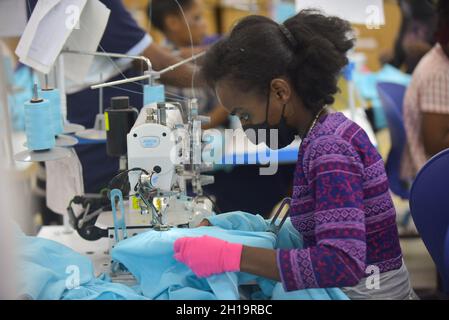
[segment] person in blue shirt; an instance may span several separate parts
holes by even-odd
[[[154,43],[150,35],[142,29],[124,6],[121,0],[100,0],[111,12],[105,31],[98,48],[99,52],[118,53],[138,56],[142,55],[150,58],[154,70],[160,70],[181,60],[180,58],[174,56],[167,50]],[[128,59],[113,59],[105,57],[95,57],[90,73],[82,85],[67,82],[66,86],[67,96],[67,113],[68,121],[90,128],[94,126],[96,116],[98,112],[99,90],[90,90],[90,85],[97,83],[122,79],[142,75],[144,70],[140,61],[136,63]],[[84,187],[86,193],[99,193],[117,173],[119,169],[119,160],[109,157],[106,152],[106,145],[102,143],[78,145],[75,149],[83,168]],[[140,109],[143,104],[143,90],[142,83],[130,83],[116,87],[105,88],[103,92],[105,108],[109,107],[110,99],[115,96],[129,96],[131,106]],[[160,80],[167,84],[182,87],[191,86],[194,66],[187,64],[163,75]],[[38,0],[30,0],[30,8],[32,11]],[[194,83],[200,84],[199,80]]]

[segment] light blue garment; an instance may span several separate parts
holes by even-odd
[[[203,300],[217,299],[222,300],[232,300],[239,299],[238,284],[255,281],[257,277],[242,273],[229,273],[213,276],[206,279],[198,279],[187,266],[175,260],[173,247],[176,239],[183,237],[196,237],[207,235],[232,242],[265,248],[273,248],[276,240],[274,234],[233,230],[226,230],[216,227],[203,227],[192,229],[181,229],[175,228],[168,231],[149,231],[119,242],[112,251],[113,260],[121,263],[135,276],[140,286],[141,292],[150,299],[176,300],[180,299]]]
[[[122,284],[112,283],[104,276],[95,279],[92,263],[88,258],[59,243],[50,240],[34,237],[30,237],[20,234],[18,237],[18,260],[17,266],[19,275],[18,284],[18,293],[20,297],[29,299],[44,300],[58,300],[62,299],[66,300],[79,299],[95,300],[108,299],[144,299],[144,297],[138,294],[130,288]]]
[[[176,239],[186,236],[194,237],[206,235],[237,243],[264,248],[297,248],[302,246],[301,238],[288,219],[277,238],[272,233],[266,232],[267,222],[262,217],[239,212],[212,217],[210,222],[224,227],[207,227],[192,229],[174,229],[164,232],[150,231],[120,242],[112,251],[113,259],[123,264],[138,279],[139,285],[133,288],[116,283],[111,283],[109,278],[103,275],[99,278],[95,278],[91,261],[63,245],[53,241],[24,235],[18,231],[19,249],[18,271],[21,276],[18,288],[19,296],[35,299],[134,299],[187,300],[235,300],[240,298],[239,285],[250,283],[258,283],[262,291],[253,295],[253,299],[316,299],[323,300],[336,299],[343,300],[347,298],[340,289],[319,289],[303,290],[286,293],[281,284],[252,275],[241,273],[226,273],[203,279],[197,278],[188,267],[173,258],[173,244]],[[79,280],[74,282],[69,280],[76,278],[78,272]],[[242,230],[231,230],[238,227]],[[72,290],[70,286],[78,286]]]
[[[252,297],[256,299],[318,299],[322,300],[335,299],[347,299],[346,295],[339,289],[323,289],[303,290],[287,293],[283,289],[282,284],[244,273],[226,273],[203,279],[198,279],[187,266],[176,261],[173,257],[173,245],[176,239],[183,237],[196,237],[207,235],[228,241],[256,247],[269,248],[302,248],[302,242],[301,238],[288,219],[277,238],[273,233],[265,232],[268,222],[261,217],[241,212],[234,212],[209,218],[214,227],[205,227],[193,229],[174,229],[163,232],[150,231],[120,242],[112,251],[112,258],[121,263],[135,276],[139,283],[141,292],[150,299],[183,299],[202,300],[206,299],[235,300],[240,298],[239,285],[250,283],[258,283],[262,291]]]
[[[292,292],[286,292],[281,283],[276,282],[260,278],[258,281],[264,295],[258,295],[254,297],[262,299],[268,295],[273,300],[348,300],[348,298],[339,288],[313,289],[300,290]],[[256,231],[260,232],[266,230],[271,220],[265,220],[259,215],[255,215],[243,212],[229,212],[231,213],[213,216],[208,219],[211,224],[229,230],[237,229],[241,230]],[[299,249],[303,247],[303,241],[301,236],[292,224],[290,219],[288,218],[278,234],[275,249]]]
[[[271,220],[266,220],[261,216],[239,211],[235,212],[231,212],[224,214],[212,216],[208,219],[211,224],[217,227],[228,230],[238,230],[245,231],[262,232],[266,231]],[[277,236],[275,248],[290,249],[303,247],[303,242],[301,236],[291,223],[289,217],[285,222],[278,235]]]
[[[377,83],[382,82],[389,82],[408,86],[411,80],[411,76],[390,65],[386,64],[379,72],[369,73],[354,72],[354,82],[361,96],[366,100],[372,101],[371,102],[374,114],[374,119],[377,129],[381,129],[386,127],[387,123],[377,90]]]
[[[215,215],[207,218],[210,223],[215,226],[223,229],[230,230],[253,231],[262,232],[267,230],[267,221],[263,217],[259,215],[255,215],[239,211],[235,212],[230,212],[225,214]]]

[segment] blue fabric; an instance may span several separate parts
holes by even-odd
[[[19,274],[18,293],[20,297],[25,297],[29,299],[44,300],[71,300],[75,299],[98,300],[106,299],[111,300],[131,299],[135,300],[144,298],[129,287],[116,283],[111,283],[107,276],[95,277],[91,261],[86,257],[61,244],[50,240],[39,238],[26,236],[22,234],[18,236],[19,245],[17,266]],[[70,281],[74,275],[76,280],[78,274],[80,279],[73,282]]]
[[[228,230],[254,231],[262,232],[267,230],[267,221],[263,217],[259,215],[255,215],[243,212],[238,211],[219,215],[215,215],[208,218],[208,220],[212,225]]]
[[[112,258],[121,263],[135,276],[139,283],[141,292],[150,299],[221,299],[235,300],[240,298],[239,285],[258,282],[262,291],[254,295],[253,299],[317,299],[321,300],[334,299],[347,299],[346,295],[339,289],[322,289],[304,290],[287,293],[283,289],[282,284],[244,273],[227,273],[210,277],[206,279],[198,279],[189,268],[173,258],[173,245],[176,239],[187,236],[192,237],[207,235],[228,241],[256,247],[271,248],[295,248],[302,247],[302,239],[288,219],[277,238],[273,233],[265,232],[268,222],[259,216],[241,212],[235,212],[211,217],[210,222],[216,226],[191,229],[174,229],[163,232],[150,231],[120,242],[112,251]]]
[[[206,279],[198,279],[187,266],[175,260],[173,246],[176,239],[183,237],[196,237],[207,235],[232,242],[266,248],[273,248],[276,240],[273,234],[221,229],[217,227],[204,227],[192,229],[173,229],[161,232],[155,231],[149,231],[123,241],[119,242],[112,251],[112,259],[124,265],[136,278],[140,286],[141,292],[150,299],[175,300],[181,299],[204,300],[218,299],[223,300],[232,300],[239,299],[238,284],[257,280],[255,276],[242,273],[229,273],[213,276]]]
[[[381,102],[377,90],[377,83],[382,82],[389,82],[408,86],[411,80],[411,76],[390,65],[386,64],[380,71],[372,73],[363,73],[355,71],[353,75],[354,77],[354,82],[361,96],[366,100],[371,101],[373,109],[376,128],[381,129],[387,127],[387,121],[383,111]]]
[[[291,292],[285,292],[281,283],[276,282],[264,279],[259,279],[259,284],[265,296],[269,296],[274,300],[346,300],[350,299],[338,288],[316,289],[310,289]],[[266,220],[259,215],[255,215],[239,211],[218,215],[208,218],[211,224],[229,230],[237,229],[258,232],[262,232],[266,230],[271,220]],[[301,236],[292,224],[288,217],[277,236],[275,249],[297,249],[303,247],[303,241]],[[263,295],[254,298],[263,298]]]
[[[266,231],[271,220],[265,219],[261,216],[239,211],[213,216],[208,219],[211,224],[217,227],[228,230],[237,230],[257,232],[262,232]],[[299,248],[303,248],[303,241],[301,236],[291,223],[291,219],[287,218],[276,239],[276,243],[275,248],[290,249]]]
[[[112,283],[106,275],[95,278],[91,261],[86,257],[54,241],[22,235],[18,236],[19,243],[18,260],[19,281],[18,294],[23,297],[42,300],[59,300],[86,299],[90,300],[117,299],[200,300],[235,300],[240,298],[239,284],[258,283],[262,291],[253,294],[253,299],[313,299],[325,300],[334,299],[343,300],[347,298],[340,289],[313,289],[286,293],[281,284],[244,273],[227,273],[203,279],[197,278],[187,266],[173,259],[173,245],[175,240],[181,237],[209,235],[232,242],[264,248],[295,248],[302,245],[301,238],[288,219],[277,238],[272,233],[266,232],[267,222],[262,217],[239,212],[214,217],[210,220],[223,227],[207,227],[192,229],[174,229],[164,232],[150,231],[120,242],[112,251],[113,259],[123,264],[138,280],[139,285],[133,288],[117,283]],[[73,266],[79,273],[78,287],[71,289],[70,277],[74,275]],[[237,227],[243,230],[232,230]]]

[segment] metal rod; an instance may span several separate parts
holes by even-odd
[[[122,84],[139,81],[143,80],[148,79],[153,76],[148,74],[148,75],[139,76],[125,79],[124,80],[120,80],[104,83],[90,86],[92,90],[108,87],[115,86]]]
[[[38,87],[36,83],[35,83],[33,87],[33,96],[32,100],[36,101],[39,100],[38,91]]]
[[[103,83],[102,84],[92,85],[91,88],[93,90],[102,88],[106,87],[115,86],[128,83],[133,82],[139,81],[156,77],[161,75],[167,72],[173,71],[174,69],[201,57],[206,53],[202,52],[189,58],[179,62],[160,71],[152,71],[145,75],[126,79]]]
[[[45,74],[44,77],[45,85],[45,89],[49,89],[49,87],[48,74]]]
[[[136,56],[123,54],[115,53],[95,52],[72,50],[67,49],[62,51],[64,53],[73,54],[88,55],[95,56],[99,56],[115,58],[122,58],[127,59],[140,60],[144,61],[147,65],[148,66],[148,70],[152,70],[152,64],[149,58],[148,58],[144,56]]]
[[[53,69],[53,88],[57,88],[57,71],[55,66]]]
[[[58,58],[58,62],[56,71],[57,73],[57,83],[60,94],[61,104],[61,112],[64,123],[64,125],[68,123],[67,114],[67,99],[66,94],[65,79],[64,58],[62,54],[60,54]]]
[[[103,114],[103,107],[104,109],[103,102],[104,104],[103,88],[100,88],[99,93],[99,114]],[[100,81],[103,81],[103,75],[104,74],[100,73]]]
[[[167,72],[172,71],[176,68],[190,62],[199,58],[205,55],[207,53],[204,51],[189,58],[179,62],[160,71],[155,72],[159,75],[159,76]]]

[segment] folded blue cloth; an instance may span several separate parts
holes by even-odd
[[[173,246],[176,239],[183,237],[196,237],[207,235],[232,242],[265,248],[273,248],[276,241],[274,234],[233,230],[226,230],[216,227],[203,227],[192,229],[182,229],[174,228],[168,231],[149,231],[119,242],[112,251],[112,258],[126,267],[136,278],[140,286],[140,290],[147,298],[176,300],[180,299],[195,300],[209,300],[213,299],[226,300],[234,300],[239,298],[238,284],[255,281],[258,277],[242,273],[229,273],[213,276],[206,279],[198,279],[187,266],[175,260]]]
[[[329,288],[323,289],[319,288],[313,289],[300,290],[292,292],[286,292],[281,283],[261,278],[257,281],[262,290],[263,295],[258,295],[253,298],[263,299],[270,296],[272,300],[348,300],[349,298],[338,288]],[[258,232],[266,231],[271,220],[266,220],[259,215],[255,215],[239,211],[218,215],[208,218],[209,222],[213,225],[226,229],[231,230],[237,229]],[[277,236],[275,249],[297,249],[303,247],[303,241],[301,236],[292,224],[288,217]]]
[[[40,300],[63,300],[84,299],[88,300],[145,299],[145,297],[139,295],[132,289],[124,285],[116,283],[112,283],[104,276],[97,278],[94,275],[93,265],[88,258],[57,242],[45,239],[35,237],[31,237],[21,234],[17,236],[18,242],[18,259],[17,263],[18,277],[18,295],[22,298]]]
[[[224,214],[212,216],[207,220],[214,226],[229,230],[234,230],[258,232],[264,232],[268,229],[268,225],[272,221],[269,219],[265,219],[261,216],[239,211],[231,212]],[[293,226],[289,218],[288,217],[276,238],[276,243],[274,248],[290,249],[303,247],[303,243],[302,238],[298,231]]]
[[[265,231],[269,222],[262,217],[240,212],[235,212],[209,218],[215,226],[192,229],[172,229],[164,232],[150,231],[119,242],[112,251],[112,258],[126,267],[138,281],[138,285],[133,288],[120,284],[111,282],[104,274],[98,278],[94,277],[93,265],[88,258],[59,243],[45,239],[25,236],[22,232],[17,232],[19,245],[18,256],[18,269],[19,275],[18,294],[22,297],[41,300],[56,299],[134,299],[187,300],[235,300],[241,297],[239,286],[246,284],[258,284],[261,290],[252,295],[252,299],[317,299],[321,300],[336,299],[348,299],[340,289],[313,289],[286,293],[280,283],[241,272],[217,275],[204,279],[197,278],[187,266],[173,259],[173,245],[176,239],[187,236],[192,237],[207,235],[225,240],[250,246],[266,248],[302,248],[302,239],[288,219],[278,236]]]
[[[280,283],[244,273],[227,273],[210,277],[206,279],[198,279],[187,266],[176,261],[173,257],[173,245],[176,239],[183,237],[197,237],[206,235],[232,242],[256,247],[269,248],[302,248],[302,239],[288,219],[278,236],[266,231],[269,221],[265,221],[262,217],[241,212],[234,212],[227,214],[211,217],[210,222],[215,226],[192,229],[173,229],[164,232],[150,231],[120,242],[112,251],[112,258],[126,267],[137,279],[142,293],[149,299],[180,299],[203,300],[207,299],[230,300],[240,299],[239,286],[250,283],[258,283],[262,290],[252,297],[258,299],[347,299],[346,295],[339,289],[324,289],[302,290],[294,292],[286,293]]]

